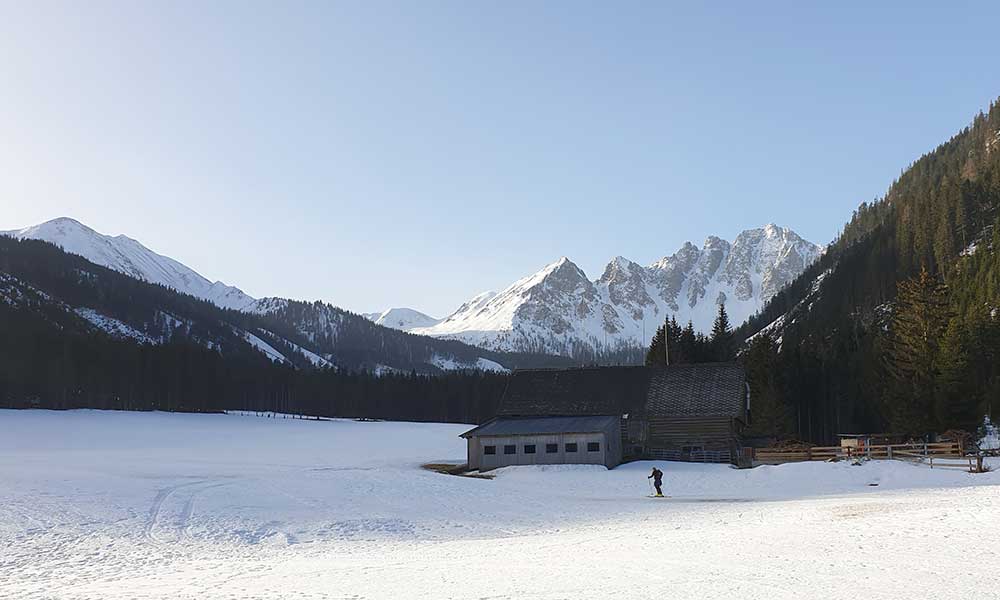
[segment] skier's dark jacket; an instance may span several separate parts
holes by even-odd
[[[661,484],[662,480],[663,472],[658,469],[654,468],[651,475],[646,479],[653,478],[655,484]]]

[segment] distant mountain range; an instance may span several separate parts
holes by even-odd
[[[692,321],[698,330],[709,329],[719,304],[724,302],[734,325],[744,322],[824,252],[789,229],[769,225],[740,233],[732,243],[712,236],[699,248],[689,242],[673,254],[645,267],[619,256],[609,262],[600,278],[591,281],[578,266],[565,257],[499,291],[478,294],[442,320],[409,308],[395,308],[362,316],[376,325],[431,338],[460,342],[490,351],[534,355],[558,355],[592,361],[611,356],[620,361],[623,350],[643,347],[664,319],[672,315],[682,322]],[[120,273],[202,299],[219,307],[281,320],[308,341],[304,344],[285,339],[318,366],[337,364],[333,356],[343,357],[343,349],[336,344],[338,325],[360,316],[321,302],[307,303],[278,298],[253,298],[238,288],[219,281],[212,282],[184,264],[150,250],[137,241],[123,235],[108,237],[70,218],[61,218],[19,230],[0,232],[12,238],[45,241]],[[461,368],[508,368],[494,356],[452,348],[449,352],[427,353],[422,364],[433,370]],[[366,334],[359,333],[348,365],[376,369],[415,368],[411,360],[402,365],[379,361],[378,352],[362,348]],[[253,343],[269,356],[287,358],[276,348]]]
[[[411,309],[393,309],[373,317],[378,323],[422,335],[457,340],[495,350],[549,353],[572,356],[628,346],[644,346],[666,318],[673,316],[681,323],[692,322],[697,330],[708,331],[722,302],[736,326],[760,310],[772,297],[822,255],[823,248],[805,240],[789,229],[770,224],[741,232],[732,243],[711,235],[700,248],[688,242],[673,254],[645,267],[620,256],[610,261],[599,278],[592,281],[576,264],[564,257],[498,292],[486,292],[469,300],[445,319],[438,320]]]
[[[0,241],[13,239],[46,242],[85,259],[80,265],[68,254],[46,251],[42,248],[21,250],[63,276],[52,282],[41,264],[11,262],[0,270],[0,305],[34,315],[62,331],[95,331],[114,338],[156,345],[165,344],[178,336],[198,344],[227,352],[251,349],[276,362],[303,368],[334,368],[382,373],[414,371],[429,374],[458,370],[484,370],[503,371],[518,367],[566,366],[571,363],[557,357],[494,352],[453,341],[413,335],[377,324],[369,319],[323,302],[302,302],[280,298],[254,299],[235,287],[219,282],[212,283],[192,269],[172,259],[155,253],[130,237],[104,235],[70,218],[61,218],[32,227],[0,233]],[[118,283],[96,264],[145,284],[133,302],[108,301]],[[205,302],[203,306],[186,301],[178,292]]]

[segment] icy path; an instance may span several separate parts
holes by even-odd
[[[307,422],[248,417],[91,412],[0,411],[0,597],[5,598],[598,598],[843,598],[848,596],[962,598],[1000,598],[996,532],[1000,530],[1000,474],[972,475],[885,462],[862,466],[807,464],[738,471],[715,465],[666,464],[666,482],[675,499],[645,499],[647,462],[609,471],[591,467],[505,470],[493,481],[436,475],[417,468],[420,462],[463,458],[462,426],[391,423]]]

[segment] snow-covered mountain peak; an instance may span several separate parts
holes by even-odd
[[[60,217],[35,226],[0,233],[20,239],[31,239],[45,241],[61,247],[65,251],[82,256],[92,262],[140,279],[165,286],[206,300],[224,308],[247,310],[253,307],[256,300],[238,289],[218,281],[212,282],[176,260],[157,254],[137,241],[124,235],[111,236],[102,234],[72,218]]]
[[[410,308],[391,308],[384,311],[372,320],[377,324],[396,329],[404,330],[408,330],[421,327],[430,327],[435,325],[441,321],[441,319],[435,318]]]
[[[611,260],[606,266],[601,276],[596,283],[612,285],[643,278],[645,270],[642,266],[623,257],[619,256]]]
[[[531,297],[541,300],[547,298],[553,298],[558,295],[569,294],[578,294],[588,297],[594,293],[594,286],[583,270],[567,258],[563,258],[542,270],[532,280]]]
[[[563,256],[539,270],[535,275],[539,277],[544,278],[554,274],[559,274],[559,276],[574,276],[576,272],[582,272],[576,264],[571,261],[568,257]]]
[[[689,320],[701,331],[709,329],[720,302],[725,304],[734,324],[740,323],[762,307],[779,290],[819,256],[823,249],[802,239],[792,231],[772,223],[742,232],[732,242],[708,235],[701,247],[687,241],[675,252],[645,267],[619,255],[612,259],[594,282],[566,256],[519,280],[497,294],[474,298],[436,325],[411,330],[415,333],[458,339],[493,349],[571,353],[585,347],[592,349],[620,344],[645,344],[656,329],[654,324],[673,314],[681,322]]]
[[[630,260],[620,255],[619,255],[610,260],[605,270],[612,268],[622,270],[626,270],[630,269],[633,265],[638,266],[637,264]]]
[[[3,234],[22,239],[31,239],[52,238],[63,239],[76,238],[93,235],[99,235],[95,231],[76,220],[68,217],[60,217],[43,223],[18,230],[4,231]]]
[[[707,250],[716,248],[720,248],[725,249],[729,247],[729,242],[723,239],[713,235],[706,238],[703,244],[703,249]]]
[[[676,268],[677,264],[690,265],[695,263],[702,252],[698,247],[689,241],[687,241],[672,255],[666,256],[650,265],[650,269],[665,270]]]
[[[507,297],[517,297],[533,295],[540,297],[553,292],[571,293],[581,286],[585,288],[592,285],[584,272],[574,263],[566,257],[561,258],[545,266],[534,274],[517,281],[503,290],[487,303],[495,304],[498,298]]]

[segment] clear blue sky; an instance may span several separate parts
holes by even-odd
[[[908,163],[958,131],[1000,94],[997,3],[776,3],[398,2],[0,2],[0,230],[70,215],[105,233],[124,233],[205,273],[256,294],[321,299],[359,311],[409,305],[441,317],[474,293],[500,287],[566,254],[595,278],[609,258],[619,254],[645,264],[711,234],[731,238],[741,230],[773,221],[819,243],[831,241],[857,204],[880,195]]]

